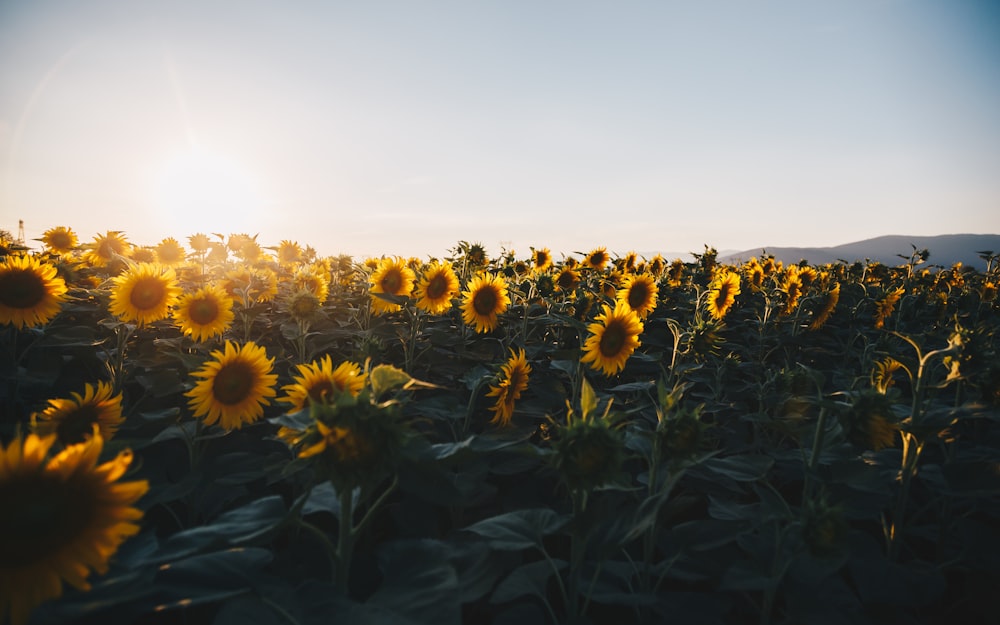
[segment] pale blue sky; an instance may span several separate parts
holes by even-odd
[[[0,227],[14,232],[23,218],[29,239],[56,225],[72,226],[85,241],[108,229],[123,230],[137,244],[204,231],[259,233],[264,245],[290,238],[324,253],[441,255],[461,239],[517,249],[546,246],[558,255],[605,245],[612,251],[700,251],[705,243],[721,250],[774,246],[830,246],[885,234],[1000,233],[1000,2],[957,0],[701,1],[379,1],[351,2],[0,0]],[[198,147],[204,158],[171,175],[171,160]]]

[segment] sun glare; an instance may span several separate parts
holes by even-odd
[[[233,161],[219,154],[198,149],[177,154],[166,163],[155,182],[154,199],[159,218],[173,225],[191,226],[197,224],[198,229],[228,232],[253,227],[262,204],[255,179]]]

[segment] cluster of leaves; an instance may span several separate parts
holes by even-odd
[[[492,331],[478,332],[463,319],[459,300],[440,314],[419,309],[413,294],[370,293],[378,259],[356,263],[347,258],[319,259],[328,292],[308,315],[292,306],[298,269],[318,261],[306,254],[290,260],[219,239],[178,269],[185,292],[242,268],[274,276],[274,291],[265,297],[247,284],[235,289],[236,320],[223,334],[198,342],[167,319],[136,325],[108,312],[116,277],[130,265],[125,253],[102,265],[67,252],[43,254],[66,281],[69,294],[58,315],[43,326],[2,329],[0,439],[8,441],[49,401],[105,379],[122,395],[123,419],[107,453],[131,447],[137,460],[133,477],[149,480],[140,535],[127,540],[88,592],[71,591],[34,611],[32,623],[132,621],[152,617],[214,623],[457,623],[572,622],[825,623],[984,622],[1000,577],[999,509],[1000,473],[1000,308],[993,254],[986,271],[923,266],[928,255],[918,253],[896,268],[873,263],[783,266],[765,255],[738,266],[719,265],[711,248],[690,262],[584,255],[553,261],[546,250],[488,258],[481,245],[460,242],[445,259],[464,289],[481,274],[503,277],[511,299]],[[226,339],[256,342],[273,358],[280,385],[293,383],[297,366],[329,355],[334,362],[367,363],[365,391],[328,397],[298,410],[268,402],[262,419],[233,430],[203,424],[188,408],[194,373]],[[641,342],[618,373],[585,364],[584,357],[597,315],[639,274],[657,286],[653,306],[642,318]],[[522,349],[531,373],[507,423],[498,425],[492,401],[513,351]],[[417,277],[430,263],[411,258],[406,264]],[[374,298],[400,307],[377,315]]]

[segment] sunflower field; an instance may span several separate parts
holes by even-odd
[[[594,249],[554,257],[548,248],[489,257],[483,245],[461,241],[441,259],[324,257],[290,240],[270,247],[245,234],[202,235],[141,247],[114,230],[82,243],[71,228],[54,227],[34,251],[5,240],[0,262],[0,624],[212,623],[220,625],[611,623],[995,623],[1000,565],[1000,254],[982,252],[985,269],[933,266],[925,249],[894,267],[866,262],[784,265],[764,253],[742,264],[724,264],[708,246],[690,262]]]

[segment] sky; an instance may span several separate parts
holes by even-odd
[[[122,230],[134,244],[148,244],[201,232],[257,234],[263,246],[289,240],[312,246],[322,254],[440,256],[462,241],[483,243],[491,252],[547,247],[558,257],[603,246],[614,253],[729,251],[782,246],[832,246],[887,234],[1000,233],[1000,2],[989,0],[605,0],[368,0],[360,2],[160,0],[0,0],[0,228],[15,234],[22,219],[28,240],[55,226],[71,226],[85,243],[106,230]]]

